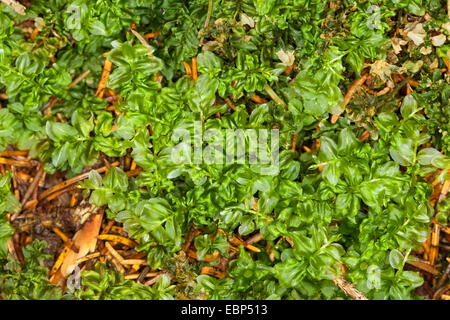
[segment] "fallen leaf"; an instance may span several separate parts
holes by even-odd
[[[244,13],[242,13],[241,16],[241,21],[242,25],[247,25],[251,28],[253,28],[255,27],[255,23],[254,19],[248,16]]]
[[[371,74],[379,77],[383,82],[392,81],[391,77],[392,73],[403,73],[407,70],[404,68],[402,68],[395,65],[389,64],[387,61],[383,60],[378,60],[373,63],[368,65],[371,67],[370,72]]]
[[[423,47],[420,49],[420,53],[424,55],[427,55],[431,53],[432,52],[432,48],[431,46],[429,47]]]
[[[408,42],[404,40],[399,38],[392,38],[391,41],[392,46],[396,55],[400,53],[402,50],[401,46],[408,44],[406,43]]]
[[[448,22],[447,22],[443,24],[442,25],[441,27],[449,33],[450,33],[450,21]]]
[[[295,60],[294,52],[292,51],[285,51],[282,49],[281,49],[276,53],[277,55],[277,56],[281,61],[281,62],[287,66],[290,66],[294,64]]]
[[[72,241],[75,248],[78,248],[78,253],[72,250],[68,253],[63,262],[61,266],[61,272],[64,277],[66,277],[71,274],[77,265],[77,260],[85,256],[90,252],[94,252],[96,247],[97,241],[97,237],[99,233],[102,220],[103,216],[103,212],[101,212],[92,216],[74,236]]]
[[[433,37],[431,37],[431,39],[433,46],[438,47],[442,46],[446,41],[446,36],[443,34],[438,35]]]
[[[410,31],[406,33],[407,37],[413,41],[416,46],[418,46],[422,44],[426,35],[426,33],[421,23],[419,23]]]

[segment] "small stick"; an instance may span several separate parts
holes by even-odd
[[[65,188],[78,182],[88,178],[90,173],[90,171],[88,171],[77,176],[69,179],[44,191],[44,192],[39,195],[38,200],[40,201],[47,197],[51,194]],[[103,173],[107,171],[107,167],[105,166],[98,169],[94,169],[99,173]],[[115,162],[110,165],[115,167],[119,165],[119,164],[118,160]]]
[[[449,277],[450,271],[450,264],[448,264],[444,272],[438,282],[437,287],[438,288],[442,287],[447,279],[448,275]]]
[[[15,249],[14,244],[12,239],[10,239],[9,241],[8,239],[7,246],[8,250],[11,254],[15,260],[19,260]]]
[[[387,87],[386,87],[380,91],[376,93],[376,96],[381,96],[391,91],[391,88]]]
[[[30,161],[14,160],[15,159],[1,158],[0,156],[0,164],[11,165],[11,166],[22,167],[33,167],[34,165]]]
[[[231,100],[232,99],[226,98],[225,99],[225,100],[228,106],[234,111],[236,111],[236,107]]]
[[[50,195],[46,198],[47,201],[51,201],[57,198],[63,194],[67,192],[73,191],[77,189],[77,187],[73,185],[71,185]]]
[[[18,151],[4,151],[0,152],[0,157],[5,157],[22,156],[26,156],[28,155],[28,151],[24,150],[25,151],[16,150]]]
[[[212,254],[206,254],[203,259],[202,261],[207,262],[212,262],[218,259],[219,257],[219,253],[216,249]],[[198,257],[196,252],[194,251],[188,251],[188,256],[194,259],[198,260]]]
[[[130,171],[131,171],[135,170],[137,166],[136,162],[134,160],[131,162]]]
[[[125,273],[125,270],[122,265],[118,262],[114,256],[112,256],[108,251],[107,253],[107,257],[118,271],[123,274]]]
[[[150,286],[157,282],[160,277],[164,274],[164,272],[160,272],[160,273],[148,281],[144,283],[145,285]]]
[[[148,276],[149,274],[150,269],[147,265],[140,273],[137,279],[137,282],[143,282],[144,278]],[[157,274],[158,273],[153,274],[156,276]]]
[[[213,0],[209,0],[208,4],[208,8],[207,15],[204,27],[204,29],[207,29],[209,26],[212,13],[213,5]]]
[[[264,87],[264,88],[267,93],[275,103],[282,105],[285,108],[287,108],[287,105],[276,93],[267,83]]]
[[[356,79],[351,85],[348,89],[346,94],[344,98],[344,101],[342,107],[344,108],[348,105],[357,89],[360,86],[367,80],[368,76],[369,75],[365,74],[360,79]],[[340,116],[339,117],[332,119],[332,121],[334,120],[336,121],[331,123],[335,124],[336,122]]]
[[[79,264],[86,261],[99,257],[101,255],[100,252],[96,252],[91,254],[90,254],[77,260],[77,264]]]
[[[44,172],[44,168],[42,165],[41,167],[34,178],[32,182],[29,186],[22,200],[21,204],[23,207],[34,191],[38,186],[41,178]]]
[[[431,274],[434,275],[438,275],[439,273],[440,272],[429,264],[429,263],[419,259],[418,261],[406,261],[406,263],[415,267],[421,270]]]
[[[43,112],[47,109],[51,109],[59,100],[57,97],[53,97],[53,95],[49,100],[40,110],[42,112]]]
[[[450,289],[450,285],[446,285],[448,286],[445,286],[437,290],[433,295],[432,299],[435,300],[440,299],[443,294],[444,293],[448,290]]]
[[[81,81],[88,75],[89,75],[91,71],[89,69],[87,70],[74,80],[66,89],[68,90],[72,87],[76,85]]]
[[[121,264],[126,265],[146,265],[148,264],[146,260],[142,259],[125,259],[121,261]]]
[[[261,234],[262,233],[258,233],[256,234],[247,240],[245,242],[246,245],[251,245],[256,243],[262,240],[263,238]]]
[[[350,295],[354,300],[368,300],[366,296],[355,288],[354,284],[348,282],[342,277],[334,280],[333,281],[337,287],[338,286],[346,295]]]

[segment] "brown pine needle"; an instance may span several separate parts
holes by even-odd
[[[111,255],[121,263],[123,263],[124,260],[125,262],[125,259],[113,248],[109,242],[105,242],[105,246],[107,250],[111,253]]]
[[[197,57],[193,57],[192,60],[192,77],[195,83],[197,81],[198,77],[197,61]]]
[[[439,202],[443,201],[447,194],[450,188],[450,180],[446,180],[444,183],[440,193],[439,200]]]
[[[28,151],[26,150],[22,151],[4,151],[0,152],[0,157],[4,157],[21,156],[26,156],[28,155]]]
[[[187,62],[183,62],[186,72],[187,75],[191,77],[192,77],[192,70],[190,66]]]
[[[252,245],[246,245],[245,248],[249,250],[257,253],[261,252],[262,251],[258,248]]]
[[[284,75],[289,76],[291,74],[295,67],[295,64],[291,64],[293,65],[288,66],[284,72]]]
[[[356,79],[351,85],[348,89],[346,94],[344,98],[344,103],[343,101],[342,107],[343,109],[348,105],[357,89],[358,89],[358,87],[365,83],[366,79],[367,81],[368,75],[366,74],[359,79]],[[332,123],[336,123],[340,116],[335,116],[337,117],[332,118]]]
[[[124,237],[118,235],[106,234],[102,234],[97,237],[100,240],[106,240],[114,242],[120,243],[128,247],[133,247],[137,246],[137,243],[131,240]]]
[[[42,165],[41,167],[34,178],[32,182],[29,186],[23,198],[22,199],[21,205],[24,206],[32,194],[36,189],[37,188],[42,176],[44,173],[44,168]]]
[[[292,146],[292,151],[295,152],[296,150],[297,141],[298,137],[298,133],[295,133],[293,137]]]
[[[77,264],[79,264],[86,261],[99,257],[101,255],[100,252],[96,252],[91,254],[90,254],[77,260]]]
[[[68,245],[65,245],[62,252],[61,253],[58,257],[52,268],[50,272],[50,274],[54,274],[58,271],[62,264],[66,256],[68,255],[69,251],[70,250]]]
[[[359,138],[359,139],[361,142],[365,142],[370,136],[370,134],[368,130],[365,130],[361,135]]]
[[[258,233],[256,234],[248,239],[248,240],[245,241],[245,244],[249,245],[254,244],[262,240],[263,238],[261,234],[262,233]]]
[[[111,71],[112,66],[112,62],[105,58],[104,65],[100,81],[96,92],[96,96],[100,97],[98,98],[103,98],[104,92],[106,88],[106,86],[107,80]]]
[[[62,232],[58,227],[54,227],[53,229],[52,227],[53,232],[59,236],[63,241],[65,243],[69,241],[69,237]]]
[[[72,208],[75,206],[78,200],[77,197],[78,199],[78,192],[73,192],[71,198],[69,206]]]
[[[253,95],[250,99],[252,101],[258,104],[266,104],[267,102],[266,100],[257,95]]]
[[[216,268],[209,266],[204,266],[201,271],[201,274],[204,275],[209,275],[218,278],[222,278],[226,277],[226,273],[225,273],[221,271],[216,269]]]
[[[450,70],[450,60],[449,60],[445,58],[443,58],[443,60],[447,68],[447,71]]]
[[[164,272],[160,272],[160,273],[148,281],[144,283],[146,284],[144,285],[150,286],[156,283],[160,277],[164,275]]]
[[[78,188],[77,187],[76,185],[71,185],[54,193],[48,196],[46,199],[47,202],[51,201],[59,197],[63,194],[67,193],[68,192],[74,191]]]
[[[123,265],[146,265],[148,264],[146,260],[142,259],[125,259],[121,261],[122,266]]]
[[[236,111],[236,107],[232,101],[230,100],[232,99],[226,98],[225,97],[225,101],[230,108],[234,111]]]
[[[135,161],[133,160],[131,164],[130,169],[132,171],[136,169],[137,165]]]
[[[124,278],[127,280],[135,280],[139,278],[140,274],[141,273],[136,273],[134,274],[130,274],[125,276]],[[160,273],[156,272],[148,272],[148,273],[144,275],[144,278],[154,277],[158,275]]]
[[[34,28],[30,36],[30,39],[33,43],[35,39],[39,32],[40,31],[36,28]]]
[[[143,36],[144,39],[148,39],[156,37],[160,35],[160,32],[157,32],[153,33],[148,33]]]
[[[432,266],[429,263],[419,259],[416,261],[406,261],[406,263],[415,267],[421,270],[431,274],[434,275],[438,275],[440,272]]]

